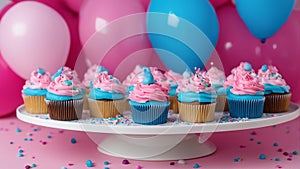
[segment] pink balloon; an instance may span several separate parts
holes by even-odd
[[[141,0],[141,2],[147,11],[150,1],[152,0]]]
[[[16,4],[13,2],[10,3],[4,7],[5,8],[0,9],[0,21],[3,16],[7,11],[8,10],[14,5]]]
[[[27,1],[18,3],[8,10],[1,20],[0,39],[1,49],[3,57],[13,71],[25,80],[35,68],[42,67],[52,73],[58,70],[57,69],[65,64],[69,53],[70,45],[70,33],[67,25],[64,19],[53,9],[39,2]]]
[[[286,23],[274,36],[267,40],[265,44],[263,44],[250,33],[233,6],[224,6],[218,10],[217,14],[218,14],[220,25],[220,34],[217,46],[216,48],[220,56],[226,72],[228,75],[232,68],[238,65],[242,61],[250,61],[256,70],[264,64],[272,64],[276,66],[287,82],[291,86],[292,100],[296,102],[300,103],[300,87],[300,80],[298,76],[300,61],[299,57],[300,51],[300,12],[294,11]]]
[[[209,0],[216,10],[217,9],[221,7],[221,6],[231,1],[229,0]]]
[[[88,60],[95,64],[101,64],[109,69],[112,74],[120,63],[128,56],[140,50],[151,48],[150,42],[146,34],[144,34],[146,30],[146,20],[145,9],[139,0],[89,0],[83,2],[80,12],[80,20],[79,29],[81,42],[85,45],[83,50],[84,54]],[[134,64],[146,64],[151,58],[150,54],[135,60]],[[108,50],[107,53],[100,53],[101,50]],[[132,14],[137,14],[137,16]]]
[[[24,80],[17,76],[9,67],[3,59],[0,53],[0,94],[1,92],[0,101],[0,117],[3,116],[7,115],[14,112],[17,107],[22,104],[21,90],[23,85],[24,85]]]
[[[77,13],[79,12],[81,5],[83,1],[84,0],[64,0],[67,6],[73,11]]]

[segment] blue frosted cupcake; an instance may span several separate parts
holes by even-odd
[[[257,76],[254,72],[251,65],[247,62],[240,64],[239,69],[237,69],[235,76],[233,85],[228,94],[227,99],[228,100],[230,116],[236,118],[258,118],[262,117],[263,113],[264,103],[265,99],[264,94],[264,85],[260,84],[259,80]],[[239,71],[242,66],[243,70]]]
[[[149,125],[153,125],[162,124],[167,122],[168,112],[170,103],[168,100],[168,93],[169,89],[159,83],[155,81],[150,69],[145,67],[143,70],[143,81],[139,83],[135,86],[134,90],[130,92],[129,97],[130,101],[129,102],[132,113],[132,117],[134,122],[140,124]]]

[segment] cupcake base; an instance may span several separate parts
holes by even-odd
[[[179,110],[179,114],[181,122],[182,121],[188,122],[199,123],[209,122],[214,120],[214,115],[215,111],[216,103],[204,103],[194,102],[190,103],[178,102]]]
[[[46,103],[49,111],[49,115],[51,119],[56,120],[67,121],[72,120],[76,120],[81,119],[82,115],[83,105],[83,99],[79,99],[81,100],[74,100],[58,101],[46,100]]]
[[[115,115],[122,114],[125,109],[125,104],[126,100],[125,99],[119,100],[96,100],[88,98],[90,113],[91,117],[100,118],[110,118],[115,117],[117,116]]]
[[[290,102],[291,97],[291,93],[287,93],[289,94],[275,94],[265,95],[265,100],[266,98],[264,105],[264,112],[271,113],[277,113],[288,112],[288,110]]]
[[[89,110],[88,97],[88,95],[90,91],[90,89],[86,89],[86,90],[83,100],[83,110]]]
[[[218,112],[228,111],[228,107],[227,96],[225,95],[218,95],[216,99],[216,106],[215,111]]]
[[[161,103],[162,104],[158,103],[152,104],[148,102],[149,103],[140,103],[129,101],[132,113],[132,120],[136,123],[146,125],[155,125],[162,124],[167,122],[168,112],[170,103],[169,102]]]
[[[236,118],[258,118],[262,117],[265,99],[266,98],[247,100],[233,99],[227,97],[229,108],[229,112],[231,117]]]
[[[173,113],[178,114],[179,113],[178,108],[178,101],[177,96],[169,96],[170,108],[172,111],[173,109]]]
[[[46,114],[48,113],[48,109],[45,100],[45,96],[28,96],[22,95],[25,107],[27,113],[34,114]]]

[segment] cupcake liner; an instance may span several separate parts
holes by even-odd
[[[82,117],[83,103],[83,99],[78,99],[80,100],[74,100],[58,101],[46,100],[46,103],[49,111],[49,115],[51,119],[56,120],[66,121],[73,120],[77,120],[81,118]]]
[[[88,97],[90,90],[91,89],[86,89],[86,92],[83,99],[83,110],[89,110]]]
[[[225,95],[218,95],[216,99],[216,106],[215,111],[218,112],[228,111],[228,107],[227,96]]]
[[[179,113],[178,108],[178,101],[177,96],[169,96],[170,108],[172,111],[173,109],[173,113],[178,114]]]
[[[201,123],[213,121],[214,119],[214,115],[215,111],[216,103],[198,103],[200,102],[194,103],[188,103],[178,102],[179,108],[179,114],[181,121],[197,123]]]
[[[46,114],[48,113],[48,109],[45,100],[45,96],[30,96],[22,95],[26,111],[27,112],[33,114]]]
[[[266,101],[265,99],[264,108],[264,112],[271,113],[277,113],[286,112],[288,111],[291,97],[291,93],[287,93],[289,94],[275,94],[265,95]]]
[[[167,104],[163,103],[160,105],[156,105],[142,104],[129,102],[130,104],[131,109],[132,113],[132,120],[136,123],[146,125],[155,125],[162,124],[167,122],[168,112],[170,104],[169,101]]]
[[[126,101],[125,99],[115,100],[96,100],[88,98],[89,103],[90,113],[91,117],[102,118],[107,118],[116,117],[116,115],[121,114],[125,111],[125,105]]]
[[[265,98],[260,99],[246,100],[232,99],[227,97],[229,108],[229,112],[231,117],[236,118],[258,118],[262,117],[263,113]]]

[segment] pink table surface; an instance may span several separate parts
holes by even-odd
[[[178,161],[171,161],[150,162],[145,161],[129,160],[130,164],[126,165],[121,164],[124,159],[107,156],[101,153],[96,148],[96,144],[90,139],[86,133],[73,131],[55,129],[28,124],[17,119],[15,115],[11,115],[6,117],[0,118],[0,169],[24,169],[26,165],[36,164],[36,169],[61,169],[65,167],[68,169],[83,169],[90,168],[85,165],[86,160],[91,160],[94,164],[94,168],[101,169],[108,167],[111,169],[121,169],[119,168],[135,169],[139,164],[144,169],[170,169],[174,168],[185,169],[193,168],[194,164],[199,164],[201,169],[235,169],[247,168],[251,169],[255,168],[272,169],[280,168],[295,169],[300,167],[300,154],[296,155],[300,150],[300,128],[299,126],[300,118],[279,125],[262,128],[239,131],[214,133],[210,139],[213,142],[217,145],[217,151],[213,154],[209,156],[190,160],[186,160],[186,164],[179,164]],[[265,160],[258,159],[261,153],[267,156]],[[23,150],[23,157],[18,157],[20,148]],[[74,144],[70,143],[73,137],[78,141]],[[107,161],[111,164],[105,166],[103,161]],[[174,166],[169,164],[174,162]],[[18,128],[22,131],[17,132]],[[105,138],[105,134],[101,134]]]

